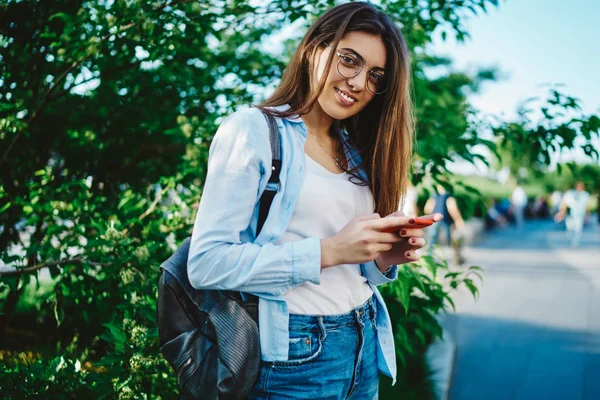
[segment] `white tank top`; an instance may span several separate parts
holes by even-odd
[[[326,238],[334,235],[356,216],[374,213],[374,203],[372,194],[368,186],[359,186],[349,181],[351,175],[347,173],[337,174],[331,172],[306,155],[306,177],[300,191],[294,211],[286,231],[280,240],[280,243],[299,240],[310,237]],[[346,313],[359,306],[369,299],[373,293],[365,278],[361,275],[360,265],[345,264],[322,269],[320,285],[307,282],[287,292],[285,296],[290,313],[308,315],[333,315]]]

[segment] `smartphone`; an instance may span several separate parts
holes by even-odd
[[[433,219],[420,217],[417,217],[413,219],[415,219],[415,223],[402,226],[402,227],[384,229],[382,232],[387,232],[385,233],[394,232],[404,229],[419,229],[424,228],[430,226],[434,223]]]

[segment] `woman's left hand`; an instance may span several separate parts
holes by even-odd
[[[408,228],[400,228],[399,233],[400,237],[406,239],[394,244],[391,250],[381,253],[377,259],[375,260],[378,268],[382,271],[388,270],[389,266],[403,264],[409,262],[414,262],[420,259],[420,255],[416,251],[425,246],[426,240],[424,239],[425,233],[423,228],[414,229]],[[442,214],[435,214],[427,215],[422,217],[433,219],[436,223],[443,218]],[[389,216],[404,216],[403,212],[397,211]]]

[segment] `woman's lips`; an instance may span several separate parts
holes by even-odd
[[[347,107],[354,105],[357,101],[351,96],[337,88],[334,88],[336,98],[341,104]],[[345,95],[348,97],[352,98],[355,100],[350,100],[344,96]],[[343,92],[344,95],[342,95]]]

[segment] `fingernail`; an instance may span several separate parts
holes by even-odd
[[[405,230],[401,230],[401,235],[406,235],[407,233],[407,231]]]
[[[406,252],[405,255],[407,258],[410,258],[410,252]]]
[[[410,224],[414,224],[416,222],[414,218],[411,218],[409,221]]]
[[[409,240],[410,244],[415,244],[416,240],[415,239],[411,239]]]

